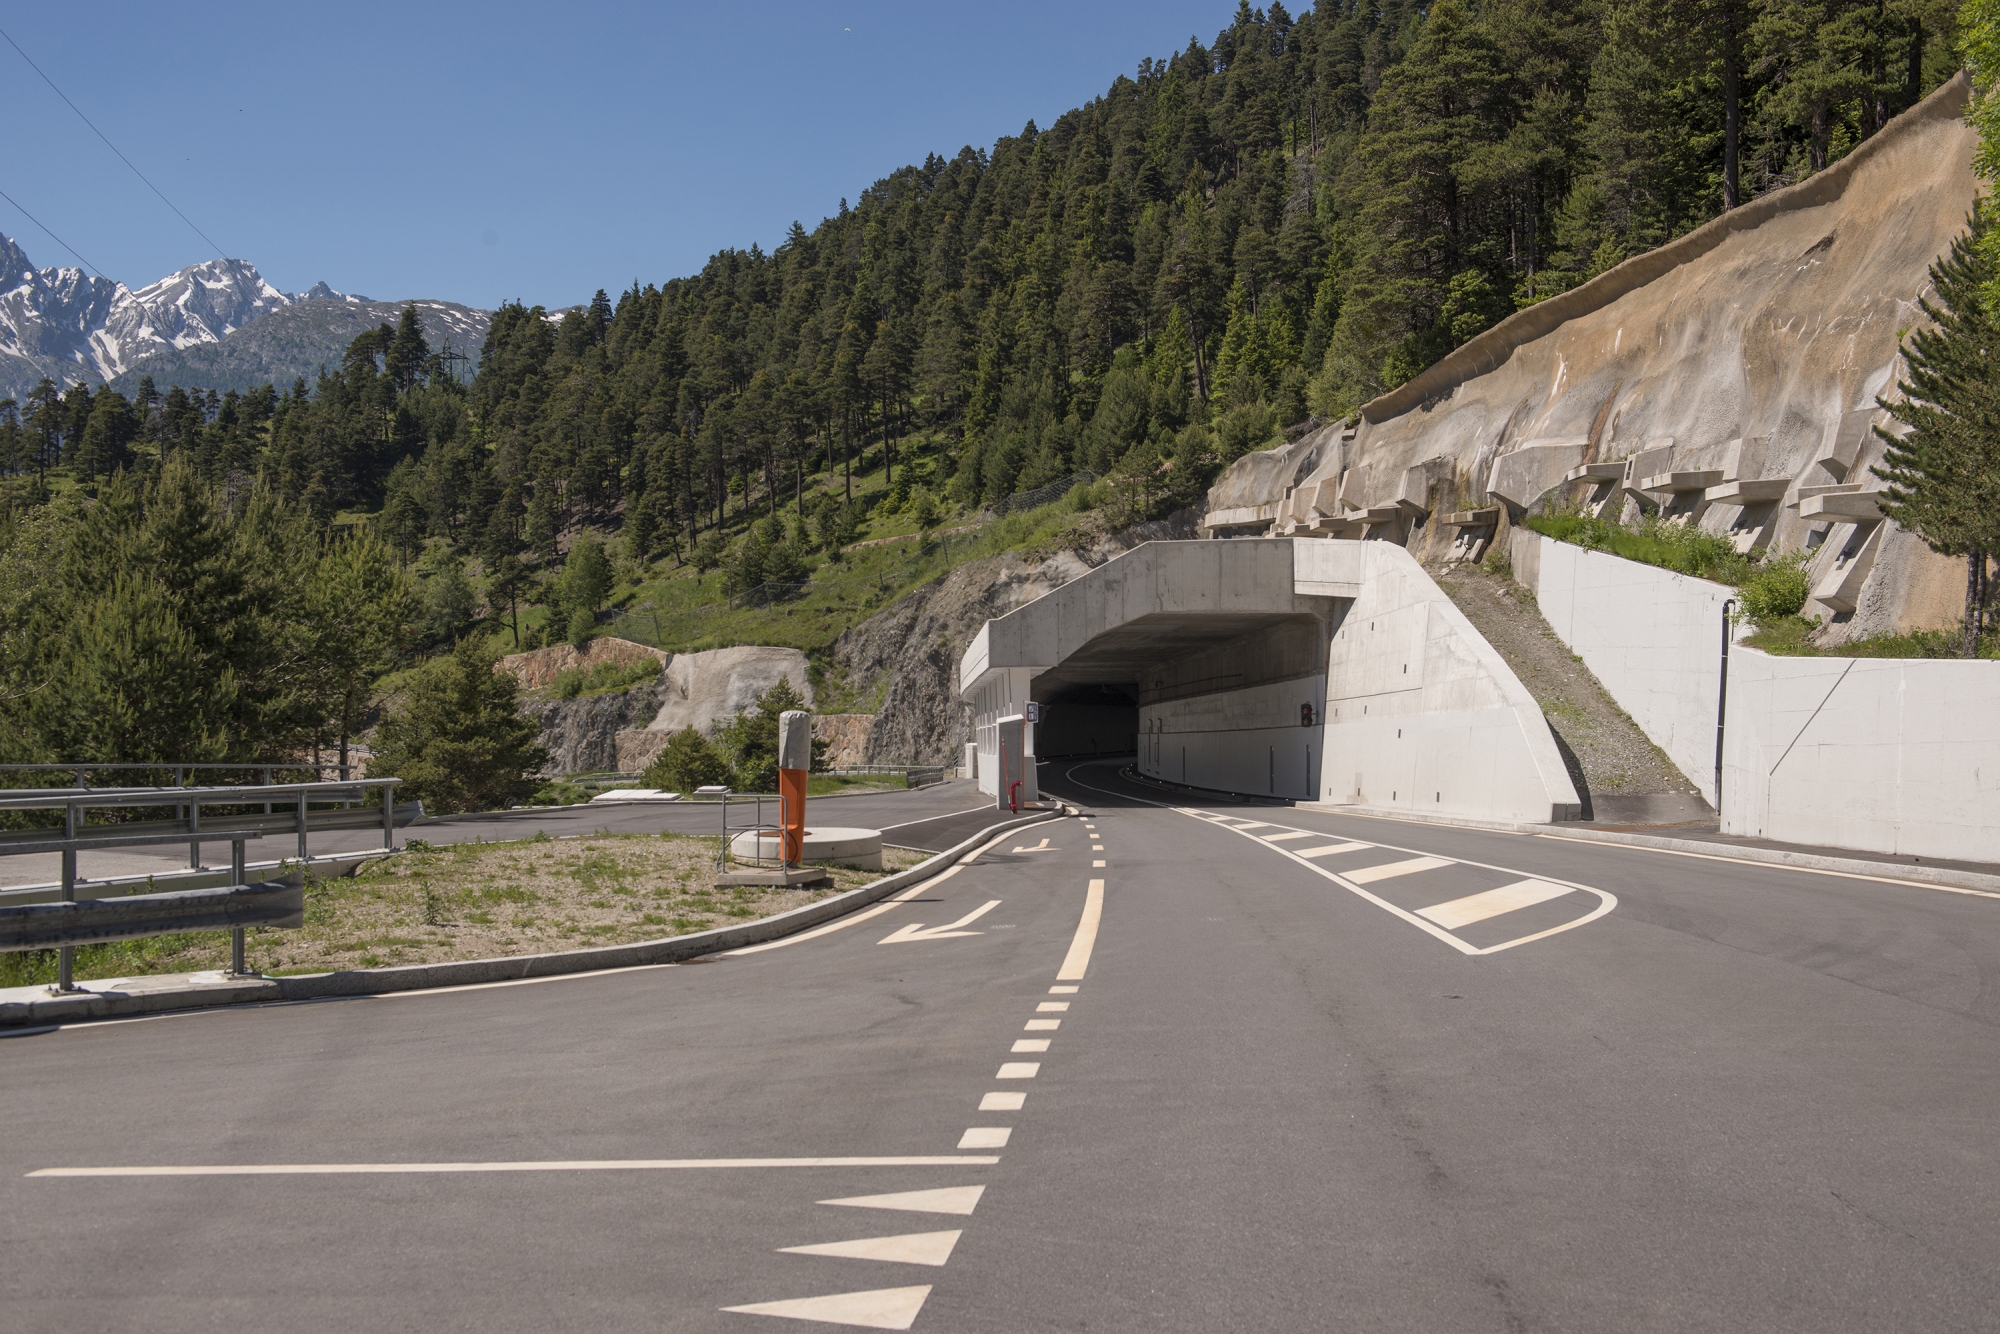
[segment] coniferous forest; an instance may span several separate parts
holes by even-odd
[[[0,470],[8,474],[11,544],[88,541],[114,519],[84,520],[74,498],[122,496],[128,528],[146,525],[148,494],[277,531],[287,520],[325,535],[363,523],[386,560],[448,557],[452,604],[402,635],[405,653],[446,646],[482,599],[519,642],[521,602],[563,603],[558,568],[588,530],[618,530],[624,559],[728,568],[753,548],[757,575],[802,574],[806,556],[853,540],[866,513],[855,479],[879,473],[878,494],[938,516],[1087,473],[1109,480],[1120,520],[1191,504],[1226,463],[1303,419],[1340,417],[1505,317],[1834,161],[1957,71],[1956,5],[1923,0],[1336,0],[1297,14],[1244,2],[1212,41],[1151,59],[1054,123],[895,170],[775,247],[717,252],[697,274],[639,284],[561,312],[504,305],[469,376],[427,346],[414,315],[362,337],[314,380],[239,395],[144,383],[135,397],[46,382],[27,402],[0,404]],[[344,685],[319,712],[216,743],[237,751],[350,730],[353,689]],[[25,692],[46,668],[11,634],[9,677]],[[52,503],[74,521],[31,517]]]

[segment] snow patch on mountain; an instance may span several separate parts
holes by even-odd
[[[98,385],[117,377],[145,357],[170,349],[183,350],[216,342],[280,309],[305,301],[329,301],[351,306],[369,304],[367,298],[336,291],[322,280],[304,293],[285,294],[270,283],[247,260],[217,259],[193,265],[136,290],[76,268],[36,268],[16,241],[0,234],[0,397],[19,397],[45,376],[66,385],[81,380]]]

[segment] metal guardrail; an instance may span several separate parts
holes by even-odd
[[[949,771],[948,766],[893,764],[863,764],[830,768],[822,772],[835,776],[901,775],[905,777],[907,785],[912,789],[943,782]]]
[[[58,948],[58,992],[74,991],[73,957],[76,944],[227,926],[232,935],[232,974],[244,973],[244,923],[302,923],[302,878],[296,915],[289,897],[267,887],[286,883],[246,884],[245,844],[273,832],[296,832],[300,862],[307,861],[307,834],[331,814],[344,827],[369,827],[378,818],[372,810],[309,811],[312,802],[365,802],[368,788],[380,790],[381,855],[394,851],[398,808],[393,797],[401,779],[385,778],[326,783],[312,782],[243,785],[7,790],[0,794],[0,811],[60,811],[63,826],[0,831],[0,856],[53,852],[61,853],[59,900],[54,904],[17,904],[0,907],[0,951]],[[78,852],[186,842],[192,869],[200,870],[200,845],[222,841],[231,844],[230,884],[220,889],[181,890],[77,902]],[[91,810],[141,810],[170,807],[176,814],[169,820],[87,824]],[[202,827],[202,808],[259,806],[267,813],[229,814],[219,826]],[[98,766],[41,766],[52,772],[95,772]],[[273,812],[276,798],[291,797],[292,812]],[[192,766],[132,766],[157,770]]]

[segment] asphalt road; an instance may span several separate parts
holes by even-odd
[[[1976,1330],[2000,1324],[2000,1178],[1993,1141],[2000,1090],[2000,901],[1987,897],[1595,844],[1256,807],[1172,810],[1104,768],[1045,771],[1044,787],[1081,797],[1089,817],[1041,826],[869,917],[774,948],[687,965],[512,985],[88,1025],[0,1042],[0,1327],[29,1331],[375,1328],[756,1331],[780,1315],[937,1331]],[[165,1166],[405,1169],[31,1177],[48,1168]],[[826,1201],[944,1191],[856,1206]],[[803,1301],[759,1315],[723,1309]]]

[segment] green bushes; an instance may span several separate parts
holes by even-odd
[[[696,729],[689,727],[670,736],[666,746],[640,777],[643,786],[659,790],[675,791],[687,794],[702,786],[731,784],[733,776],[727,761],[716,747]]]
[[[1739,606],[1744,616],[1761,626],[1789,618],[1798,618],[1810,596],[1811,586],[1806,567],[1808,558],[1805,552],[1796,552],[1768,559],[1759,564],[1743,582]]]
[[[574,668],[559,673],[550,687],[551,693],[557,698],[567,700],[582,697],[623,691],[638,683],[658,676],[663,668],[660,661],[650,656],[640,661],[628,663],[611,662],[601,663],[589,668]]]
[[[1736,551],[1726,538],[1649,516],[1635,530],[1572,510],[1527,518],[1524,526],[1557,540],[1701,578],[1734,585],[1742,584],[1753,573],[1754,560]]]

